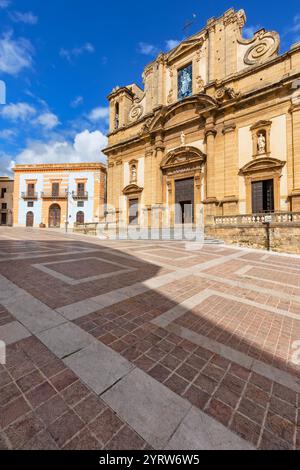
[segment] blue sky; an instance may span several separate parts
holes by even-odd
[[[166,51],[184,38],[183,25],[195,15],[194,23],[188,30],[189,36],[201,29],[208,18],[220,15],[229,8],[244,9],[247,16],[247,24],[243,36],[248,36],[261,27],[279,32],[281,36],[281,52],[287,50],[293,42],[300,41],[300,5],[298,1],[285,0],[284,5],[271,1],[260,2],[252,0],[230,1],[177,0],[167,1],[160,0],[142,1],[57,0],[0,0],[0,79],[5,81],[7,88],[7,104],[0,107],[0,174],[7,173],[14,163],[37,163],[63,161],[97,161],[101,156],[100,148],[105,146],[108,121],[107,96],[114,86],[129,84],[135,82],[142,86],[141,75],[144,67],[161,50]]]

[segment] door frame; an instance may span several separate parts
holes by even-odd
[[[49,206],[48,217],[48,228],[60,228],[61,224],[61,217],[62,213],[61,206],[59,204],[55,203]],[[51,222],[51,216],[50,218],[51,210],[55,207],[59,208],[59,225],[51,225],[50,220]]]

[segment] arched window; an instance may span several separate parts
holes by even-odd
[[[84,213],[83,211],[78,211],[76,215],[76,223],[79,224],[84,224],[84,218],[85,220]]]
[[[118,129],[119,127],[120,122],[119,115],[119,103],[116,103],[115,106],[115,129]]]

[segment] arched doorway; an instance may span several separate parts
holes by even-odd
[[[61,209],[59,205],[58,204],[54,204],[50,206],[49,211],[49,228],[58,228],[60,227],[61,219]]]
[[[28,211],[30,212],[27,212],[26,217],[26,227],[33,227],[34,223],[34,215],[32,211]]]
[[[76,215],[76,223],[79,224],[84,224],[84,212],[82,211],[78,211]]]

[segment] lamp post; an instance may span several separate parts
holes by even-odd
[[[65,233],[68,233],[69,216],[69,184],[68,187],[66,190],[67,201],[66,202],[66,214],[65,229]]]

